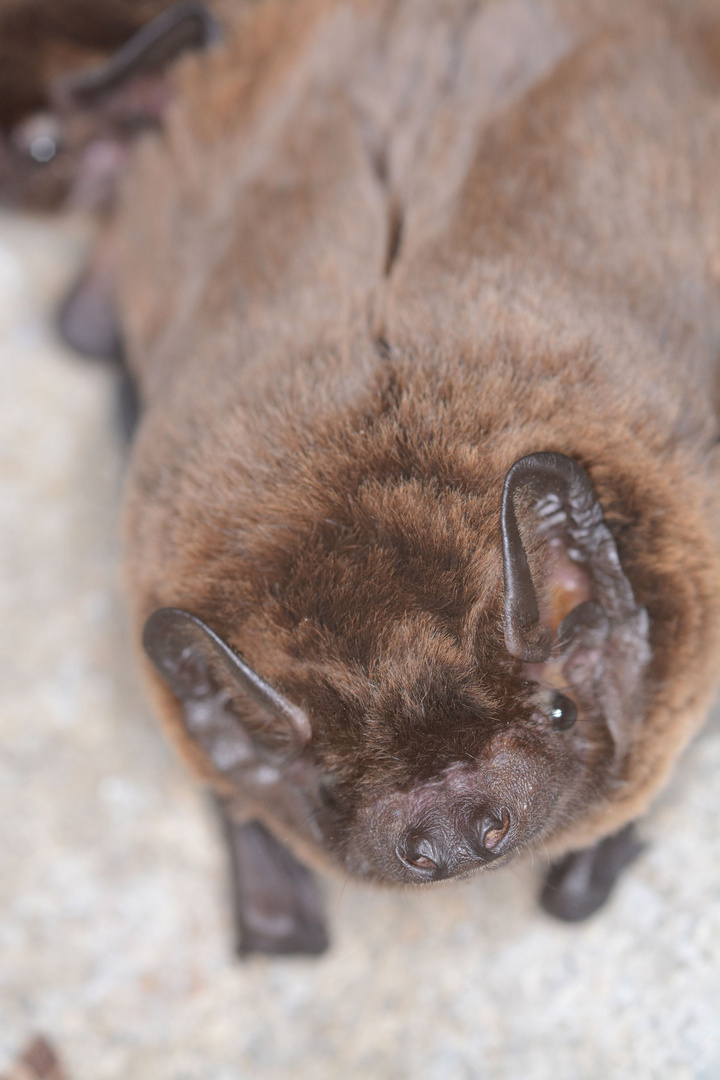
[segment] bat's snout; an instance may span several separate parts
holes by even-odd
[[[543,766],[543,758],[502,737],[494,741],[487,756],[473,766],[458,762],[438,775],[408,790],[391,792],[372,801],[358,815],[346,853],[349,868],[358,875],[416,884],[422,884],[465,876],[498,861],[527,845],[552,819],[559,792],[557,780]]]
[[[397,845],[395,851],[400,864],[413,875],[413,879],[419,882],[443,880],[463,873],[477,865],[490,862],[502,855],[510,847],[513,817],[509,808],[503,807],[496,810],[481,811],[460,829],[422,827],[411,829]]]

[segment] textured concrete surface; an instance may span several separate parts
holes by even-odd
[[[0,222],[0,516],[2,522],[0,736],[0,1073],[31,1034],[41,1030],[57,1044],[72,1080],[396,1080],[609,1080],[716,1080],[720,1075],[720,793],[720,725],[714,719],[690,749],[643,829],[650,847],[628,874],[608,908],[585,926],[553,924],[534,903],[544,867],[525,863],[457,885],[427,891],[384,893],[337,883],[327,885],[335,948],[321,961],[256,959],[242,967],[232,960],[222,858],[211,812],[153,725],[139,689],[126,636],[118,574],[117,518],[122,484],[122,454],[113,424],[113,373],[69,355],[53,338],[49,314],[80,259],[85,231],[77,222],[44,223],[6,218]]]

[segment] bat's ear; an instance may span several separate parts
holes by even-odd
[[[61,113],[98,108],[113,99],[113,108],[120,119],[144,119],[149,121],[160,120],[168,99],[147,92],[152,80],[161,80],[170,64],[185,51],[204,48],[220,42],[222,35],[220,26],[201,0],[179,0],[140,29],[101,66],[59,77],[51,87],[50,95],[54,108]],[[141,78],[147,85],[144,94],[139,95],[133,86]]]
[[[559,453],[544,452],[528,455],[515,462],[505,478],[501,513],[505,591],[504,618],[505,641],[510,654],[528,662],[540,662],[548,659],[553,643],[552,624],[561,622],[555,609],[562,603],[561,594],[574,592],[578,603],[593,597],[611,618],[627,617],[636,610],[632,588],[621,566],[614,539],[605,522],[599,502],[589,476],[577,462]],[[535,526],[551,547],[550,559],[557,567],[557,579],[545,593],[557,598],[541,619],[537,591],[518,524],[516,501],[519,492],[529,499]],[[567,613],[575,606],[566,597]],[[565,578],[565,590],[560,587],[560,578]]]
[[[536,453],[518,460],[508,472],[504,487],[501,517],[505,587],[504,620],[505,643],[510,654],[533,666],[538,680],[570,690],[577,703],[592,714],[603,715],[618,747],[625,741],[629,723],[639,714],[645,668],[650,658],[648,617],[646,611],[638,607],[590,478],[578,463],[560,453]],[[517,517],[517,495],[523,496],[524,522],[529,520],[534,534],[545,546],[544,574],[539,586],[533,578]]]
[[[145,650],[182,706],[185,725],[190,736],[220,772],[228,774],[254,766],[269,755],[276,760],[290,757],[301,749],[311,737],[311,727],[307,714],[264,680],[209,627],[198,618],[180,609],[162,607],[149,617],[144,627],[143,642]]]

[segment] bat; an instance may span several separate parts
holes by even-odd
[[[24,102],[24,60],[32,66],[46,53],[69,60],[62,43],[77,36],[76,18],[85,27],[80,38],[88,48],[105,44],[111,26],[116,32],[159,7],[163,9],[96,65],[64,68],[40,88],[46,97],[42,110],[16,116],[16,123],[0,136],[0,205],[33,210],[80,208],[105,221],[112,216],[116,193],[136,141],[146,130],[158,127],[172,97],[172,63],[187,50],[211,47],[222,39],[220,24],[199,0],[180,0],[169,7],[167,2],[147,8],[127,4],[114,12],[100,4],[92,13],[81,6],[50,12],[41,4],[22,12],[12,6],[0,5],[0,28],[39,37],[45,48],[34,51],[22,37],[4,44],[20,57],[19,70],[11,71],[9,101]],[[57,316],[59,335],[82,355],[118,361],[122,359],[122,345],[113,296],[115,252],[111,228],[104,229],[85,273],[66,298]],[[131,384],[126,380],[122,406],[123,415],[129,414],[124,401],[133,402]]]
[[[52,84],[56,78],[103,61],[111,51],[121,46],[159,12],[170,6],[171,0],[112,0],[98,3],[93,0],[0,0],[0,127],[8,130],[28,115],[48,106]]]
[[[386,885],[422,885],[498,867],[527,851],[548,852],[553,861],[541,899],[546,910],[568,921],[592,915],[640,847],[633,829],[706,714],[719,685],[720,607],[717,363],[720,353],[720,62],[720,18],[712,2],[672,5],[652,0],[513,0],[436,4],[423,0],[266,0],[235,19],[224,48],[183,61],[178,95],[161,132],[139,146],[117,218],[118,302],[127,359],[143,410],[132,453],[126,505],[127,581],[150,694],[169,737],[217,798],[231,852],[240,953],[321,952],[329,939],[314,869],[328,868]]]
[[[185,50],[210,46],[221,39],[220,24],[199,0],[133,2],[126,0],[118,6],[84,2],[52,4],[39,0],[20,6],[5,0],[0,9],[0,205],[45,211],[65,206],[108,213],[133,142],[142,131],[159,124],[169,100],[168,67]],[[109,53],[108,46],[121,42],[120,47]]]

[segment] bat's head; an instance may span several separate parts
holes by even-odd
[[[20,120],[7,134],[0,132],[0,203],[35,210],[47,210],[65,206],[87,209],[106,209],[113,204],[120,179],[129,161],[131,148],[142,132],[159,127],[172,97],[167,76],[170,64],[187,49],[202,48],[220,39],[219,26],[200,2],[191,2],[174,4],[142,27],[101,65],[64,73],[48,86],[46,108]]]
[[[421,883],[464,875],[558,834],[608,798],[619,782],[634,723],[641,718],[644,675],[649,657],[647,615],[637,605],[587,473],[569,457],[543,452],[518,460],[505,478],[493,557],[503,574],[480,573],[493,562],[470,550],[475,501],[433,489],[374,494],[375,513],[335,522],[299,540],[301,556],[285,550],[285,578],[271,587],[272,611],[251,654],[267,658],[261,675],[229,644],[195,614],[163,607],[148,618],[144,639],[147,652],[181,704],[185,731],[215,772],[291,830],[318,844],[351,873],[376,880]]]

